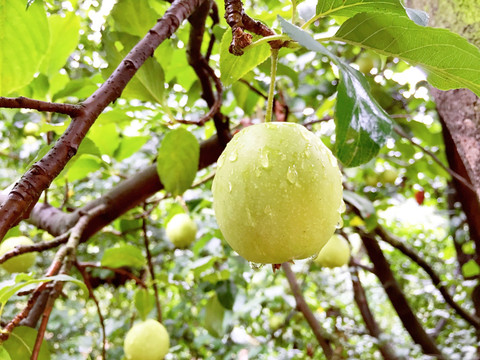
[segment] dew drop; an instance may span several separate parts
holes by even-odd
[[[229,182],[228,184],[229,192],[233,191],[232,190],[232,184]]]
[[[329,157],[331,165],[334,167],[337,167],[338,166],[337,159],[332,155],[329,156]]]
[[[237,152],[233,151],[232,152],[229,157],[229,159],[232,163],[233,162],[237,160]]]
[[[270,216],[272,215],[272,211],[270,205],[266,205],[266,207],[264,209],[265,214],[269,215]]]
[[[268,152],[262,150],[260,154],[260,161],[261,165],[265,168],[267,168],[269,167],[269,163]]]
[[[339,229],[343,227],[344,223],[343,219],[341,216],[336,226],[337,229]]]
[[[340,214],[345,212],[346,208],[345,202],[342,200],[339,207],[338,211]]]
[[[298,175],[297,171],[295,167],[295,165],[291,165],[293,166],[289,166],[287,173],[287,179],[290,183],[295,184],[297,181]]]
[[[311,152],[309,150],[305,150],[304,153],[304,155],[307,159],[311,157]]]
[[[220,168],[224,163],[225,159],[225,154],[223,154],[218,158],[217,163]]]
[[[284,162],[286,160],[287,156],[286,155],[282,153],[281,156],[281,158]]]
[[[265,264],[250,262],[249,263],[250,267],[254,270],[258,270],[262,268]]]
[[[255,221],[253,217],[249,208],[246,208],[247,219],[247,223],[252,226],[255,226]]]

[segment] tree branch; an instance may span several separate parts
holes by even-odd
[[[326,358],[329,360],[333,359],[334,352],[331,347],[329,342],[324,335],[324,331],[320,324],[308,306],[304,298],[298,283],[289,263],[283,263],[282,266],[296,301],[297,307],[302,313],[310,326],[315,336],[322,348]]]
[[[31,99],[21,96],[22,97],[14,98],[0,97],[0,107],[9,108],[15,108],[32,109],[44,112],[51,112],[63,114],[68,115],[74,117],[80,116],[83,110],[83,105],[64,104],[47,102]]]
[[[364,288],[360,280],[357,268],[353,264],[350,260],[350,272],[354,294],[354,299],[371,336],[377,338],[379,350],[385,360],[390,360],[401,359],[396,354],[391,344],[381,339],[382,332],[370,309]]]
[[[443,355],[431,337],[427,334],[412,310],[406,299],[404,294],[394,276],[389,264],[384,255],[377,241],[373,235],[360,231],[361,238],[369,256],[375,268],[375,272],[400,319],[405,328],[416,344],[420,345],[426,355],[434,356],[438,359],[444,359]]]
[[[82,140],[99,115],[109,104],[117,99],[136,72],[150,56],[152,56],[155,50],[165,39],[170,37],[178,28],[184,19],[194,12],[205,0],[176,0],[165,14],[140,42],[134,47],[118,66],[106,82],[83,103],[83,111],[77,116],[73,117],[72,121],[67,129],[54,146],[41,160],[33,165],[22,177],[9,194],[7,200],[0,206],[0,241],[4,237],[7,231],[21,220],[27,217],[42,193],[62,170],[70,159],[75,155]]]
[[[478,330],[480,330],[480,319],[469,313],[454,301],[453,297],[449,293],[445,285],[443,285],[441,279],[431,266],[412,249],[410,248],[403,242],[392,234],[388,233],[386,230],[379,226],[375,229],[375,233],[384,241],[388,243],[400,251],[411,259],[427,273],[431,279],[433,283],[437,288],[446,302],[466,321],[476,328]]]

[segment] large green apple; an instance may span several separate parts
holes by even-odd
[[[20,255],[11,258],[2,264],[1,265],[4,269],[10,273],[27,272],[30,267],[35,263],[36,257],[36,252],[31,252]],[[0,246],[0,257],[4,254],[18,246],[23,245],[29,245],[34,244],[32,240],[24,236],[20,236],[16,237],[11,237],[2,242]]]
[[[177,247],[182,248],[186,247],[194,241],[196,237],[197,227],[194,221],[186,214],[182,213],[183,214],[177,214],[171,218],[166,227],[166,233],[171,242]]]
[[[333,235],[332,237],[322,249],[314,261],[321,266],[330,268],[339,267],[348,264],[350,257],[350,249],[349,244],[346,239],[341,236],[337,235]]]
[[[225,239],[235,251],[250,262],[279,264],[290,260],[307,258],[316,255],[332,235],[340,221],[344,206],[342,198],[342,178],[336,159],[320,139],[300,125],[292,123],[263,123],[248,127],[240,131],[230,142],[218,160],[218,166],[212,187],[216,219]]]
[[[162,360],[169,351],[169,336],[164,326],[154,319],[148,319],[148,320],[135,324],[128,332],[124,341],[124,351],[127,360]]]

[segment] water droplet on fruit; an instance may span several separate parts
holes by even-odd
[[[341,216],[336,226],[337,230],[338,229],[342,228],[344,224],[343,219]]]
[[[251,212],[249,208],[246,208],[247,220],[248,224],[252,226],[255,226],[255,221],[253,217],[252,216]]]
[[[256,177],[260,177],[261,173],[261,171],[259,167],[255,167],[255,175]]]
[[[340,214],[345,212],[346,208],[345,202],[342,200],[339,207],[338,211]]]
[[[223,154],[218,158],[217,163],[220,168],[224,163],[225,159],[225,154]]]
[[[307,159],[310,158],[311,154],[311,153],[308,149],[304,151],[304,155]]]
[[[283,161],[287,159],[285,158],[287,158],[285,154],[281,154],[281,158]]]
[[[229,182],[228,184],[229,192],[233,191],[232,190],[232,184]]]
[[[331,165],[334,167],[337,167],[338,166],[337,161],[337,159],[332,155],[329,156],[329,157]]]
[[[290,183],[295,184],[297,181],[298,175],[297,171],[295,167],[295,165],[291,165],[293,166],[289,166],[287,173],[287,179]]]
[[[230,154],[229,159],[232,163],[233,162],[237,160],[237,153],[234,151]]]
[[[258,270],[262,268],[265,264],[250,262],[249,263],[250,267],[254,270]]]
[[[266,205],[266,207],[264,209],[265,214],[269,215],[270,216],[272,215],[272,211],[270,205]]]
[[[268,152],[262,150],[260,154],[260,162],[261,164],[264,168],[268,168],[269,164]]]

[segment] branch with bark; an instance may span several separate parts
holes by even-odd
[[[7,231],[21,220],[27,218],[41,194],[61,172],[67,163],[76,153],[80,144],[88,131],[102,111],[111,103],[117,99],[136,72],[161,43],[176,31],[184,19],[190,16],[205,0],[190,0],[186,1],[176,0],[165,14],[140,42],[134,47],[118,66],[105,83],[86,100],[82,103],[82,111],[78,116],[74,116],[68,128],[48,153],[28,170],[10,192],[7,199],[0,207],[0,241],[4,237]]]

